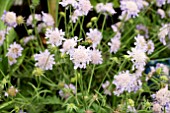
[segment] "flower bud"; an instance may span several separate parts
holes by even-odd
[[[20,25],[24,23],[24,18],[22,16],[18,16],[16,20],[18,25]]]
[[[164,81],[168,81],[168,77],[164,75],[159,78]]]
[[[96,17],[92,17],[91,20],[91,22],[95,22],[99,19]]]
[[[130,106],[134,106],[134,101],[132,99],[128,99],[128,102]]]
[[[35,68],[32,73],[33,75],[37,76],[41,76],[45,73],[44,72],[41,68]]]
[[[8,89],[7,93],[8,95],[13,97],[17,95],[16,94],[18,93],[18,90],[12,86]]]
[[[88,22],[86,26],[88,28],[90,28],[92,26],[92,22]]]
[[[64,17],[66,16],[64,12],[59,12],[60,15]]]
[[[94,113],[90,110],[86,110],[85,113]]]

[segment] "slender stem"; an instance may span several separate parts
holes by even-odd
[[[112,62],[111,66],[110,66],[105,75],[98,89],[98,91],[99,91],[102,85],[106,78],[106,75],[107,77],[109,73],[112,68],[112,67],[114,64],[114,62]]]
[[[57,23],[58,21],[58,15],[59,3],[60,0],[56,0],[56,27],[58,27]]]
[[[77,91],[78,87],[77,88],[78,79],[77,81],[78,77],[77,74],[77,70],[75,70],[76,80],[76,99],[78,106],[79,104],[79,103],[77,95]]]
[[[101,32],[103,33],[104,28],[106,21],[107,14],[106,16],[105,14],[102,26],[102,28]]]
[[[90,80],[88,88],[88,93],[89,93],[91,86],[92,79],[94,74],[95,66],[94,64],[92,70]]]

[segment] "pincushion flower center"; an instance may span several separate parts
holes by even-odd
[[[126,5],[128,10],[133,11],[131,12],[136,11],[138,10],[138,8],[135,2],[131,1],[127,1],[127,4]]]

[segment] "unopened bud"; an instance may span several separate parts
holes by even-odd
[[[88,22],[86,26],[88,28],[90,28],[92,26],[92,22]]]
[[[91,22],[95,22],[99,19],[96,17],[92,17],[91,20]]]
[[[24,18],[22,16],[18,16],[16,20],[17,20],[17,24],[20,25],[24,23]]]

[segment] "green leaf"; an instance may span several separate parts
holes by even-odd
[[[4,74],[5,76],[7,74],[8,66],[8,58],[7,57],[3,57],[2,60],[1,62],[0,60],[0,69]]]

